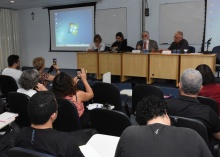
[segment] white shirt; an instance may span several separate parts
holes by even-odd
[[[18,93],[22,93],[28,95],[30,97],[32,97],[36,92],[37,94],[37,91],[32,89],[28,90],[22,89],[24,88],[19,88],[17,91]]]
[[[88,49],[94,49],[92,50],[98,49],[95,44],[94,42],[90,44],[86,51],[88,51]],[[105,49],[105,44],[102,42],[99,44],[101,47],[98,51],[104,51]]]
[[[22,72],[23,71],[12,68],[6,68],[2,71],[2,75],[5,75],[10,76],[14,78],[19,88],[20,86],[19,82],[18,84],[18,80],[19,80],[22,73]]]

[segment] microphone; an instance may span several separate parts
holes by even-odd
[[[209,40],[204,44],[210,44],[210,43],[212,39],[213,38],[209,38]]]

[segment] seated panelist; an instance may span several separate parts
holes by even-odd
[[[113,51],[122,52],[127,50],[127,38],[126,40],[121,32],[118,32],[116,35],[116,41],[112,44],[111,49]]]
[[[102,42],[102,39],[100,35],[98,34],[97,33],[94,37],[93,41],[89,46],[87,49],[87,52],[95,52],[104,51],[105,49],[105,43]]]
[[[180,50],[182,53],[184,49],[188,49],[189,46],[187,40],[183,39],[183,32],[181,31],[177,31],[174,36],[174,40],[171,44],[169,48],[168,47],[169,50],[180,49]]]
[[[136,45],[136,49],[139,50],[144,51],[146,50],[150,52],[158,51],[158,45],[156,41],[149,39],[149,33],[148,31],[144,31],[143,33],[142,31],[142,40],[138,41]]]

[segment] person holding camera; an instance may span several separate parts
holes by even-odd
[[[32,70],[27,70],[23,71],[21,76],[19,80],[19,83],[21,87],[17,90],[18,93],[22,93],[28,95],[30,97],[31,97],[38,91],[47,91],[47,88],[42,84],[38,82],[40,76],[38,71],[35,69],[30,69]]]
[[[88,82],[86,76],[86,70],[83,68],[82,68],[80,73],[78,73],[77,77],[80,78],[84,86],[86,91],[79,90],[76,85],[78,80],[79,79],[74,78],[63,72],[55,76],[54,81],[53,79],[52,91],[55,95],[56,97],[60,98],[64,98],[71,101],[76,107],[79,115],[82,127],[83,128],[87,128],[89,124],[89,115],[84,112],[85,111],[84,106],[84,102],[85,102],[93,98],[95,96],[94,95],[93,91]]]
[[[45,66],[45,59],[42,57],[36,57],[38,58],[34,58],[33,61],[33,67],[38,71],[40,75],[39,82],[45,86],[46,87],[48,83],[48,82],[53,81],[53,80],[55,76],[51,75],[50,72],[52,72],[54,68],[56,70],[56,74],[59,74],[60,72],[59,66],[58,66],[55,64],[52,65],[49,70],[48,73],[46,73],[44,72]]]

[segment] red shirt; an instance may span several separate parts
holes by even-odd
[[[208,85],[204,85],[202,89],[199,94],[201,96],[203,96],[211,98],[215,100],[218,104],[218,112],[220,116],[220,84],[210,84]]]

